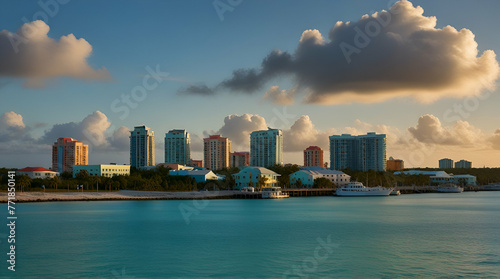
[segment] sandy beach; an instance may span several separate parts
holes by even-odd
[[[123,191],[107,192],[46,192],[16,192],[15,202],[39,202],[62,201],[88,201],[111,200],[181,200],[204,199],[227,199],[232,198],[236,191],[224,191],[180,192],[166,192],[144,191],[139,191],[121,190]],[[0,194],[0,203],[6,203],[8,199],[6,191]]]

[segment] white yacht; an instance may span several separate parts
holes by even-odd
[[[281,187],[270,187],[266,188],[263,188],[262,191],[262,198],[265,199],[274,199],[289,198],[289,195],[281,191]]]
[[[375,187],[368,187],[364,186],[361,182],[353,182],[346,185],[341,188],[338,188],[336,191],[337,196],[389,196],[393,190],[393,188],[387,188],[379,186]]]
[[[443,184],[437,188],[437,191],[443,193],[462,193],[464,190],[464,188],[453,184]]]

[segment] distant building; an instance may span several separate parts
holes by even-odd
[[[318,178],[325,178],[329,180],[338,186],[344,186],[350,182],[350,176],[341,171],[326,169],[322,167],[304,167],[298,171],[290,175],[290,183],[292,187],[298,187],[298,183],[299,179],[302,188],[310,188],[314,185],[314,180]]]
[[[455,162],[455,168],[472,168],[472,162],[464,160],[460,160],[460,161]]]
[[[52,171],[44,168],[42,167],[27,167],[20,169],[16,170],[16,175],[18,176],[25,175],[31,178],[32,179],[41,178],[43,179],[48,178],[52,178],[56,176],[59,176],[59,172]]]
[[[453,160],[448,158],[444,158],[439,160],[439,168],[442,169],[449,169],[453,168]]]
[[[258,184],[261,177],[265,178],[265,184],[263,188],[269,187],[273,187],[278,185],[278,181],[277,179],[280,175],[268,169],[261,167],[245,167],[239,172],[233,175],[235,182],[235,188],[240,190],[245,187],[252,187],[259,188]]]
[[[195,168],[191,166],[187,166],[178,164],[169,164],[161,163],[156,165],[156,168],[160,167],[169,168],[172,170],[192,170]]]
[[[248,152],[232,152],[230,156],[230,166],[233,167],[237,167],[241,168],[242,167],[249,166],[250,162],[250,153]]]
[[[154,132],[149,127],[143,126],[136,126],[133,131],[130,131],[130,163],[131,167],[140,168],[152,166],[155,167],[155,149]]]
[[[217,135],[212,135],[207,138],[204,138],[204,166],[206,169],[217,170],[224,168],[229,168],[229,161],[231,150],[231,142],[228,138]]]
[[[268,130],[264,130],[256,131],[252,132],[250,136],[250,166],[269,167],[277,164],[279,165],[283,165],[283,134],[282,130],[278,129],[274,129],[268,128]]]
[[[194,178],[197,183],[205,182],[211,180],[223,180],[225,177],[214,173],[210,170],[170,170],[168,175],[173,175],[188,176]]]
[[[88,165],[88,145],[84,144],[81,142],[72,138],[60,138],[53,144],[52,151],[52,170],[60,173],[65,172],[72,172],[73,166],[76,165]]]
[[[309,167],[317,166],[318,167],[322,167],[324,166],[323,157],[323,151],[320,147],[316,146],[310,146],[304,150],[304,166]]]
[[[409,171],[396,172],[393,174],[398,175],[402,174],[409,175],[424,175],[429,176],[431,184],[440,184],[451,183],[459,185],[477,185],[477,181],[476,177],[468,174],[462,175],[457,175],[449,174],[444,171],[431,171],[411,170],[407,170]]]
[[[190,134],[185,130],[171,130],[165,134],[165,164],[177,164],[186,165],[190,164],[191,160],[190,153]]]
[[[111,177],[121,175],[130,175],[130,165],[105,164],[101,164],[97,165],[75,165],[73,168],[73,178],[81,171],[85,169],[90,176],[94,176]]]
[[[330,141],[330,169],[349,169],[361,171],[375,170],[376,171],[386,171],[386,134],[369,133],[366,135],[353,136],[349,134],[337,135],[333,135],[329,137]]]
[[[387,159],[386,170],[389,171],[399,171],[404,169],[404,161],[399,159],[395,159],[392,157],[390,157],[388,161]]]
[[[190,162],[190,164],[189,165],[194,167],[198,167],[202,168],[203,166],[203,160],[195,160],[191,159]]]

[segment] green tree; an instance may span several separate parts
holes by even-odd
[[[258,177],[258,181],[257,184],[259,188],[259,190],[263,190],[262,189],[266,184],[267,180],[268,182],[268,177],[261,175]]]

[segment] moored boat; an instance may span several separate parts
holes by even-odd
[[[465,190],[464,189],[463,187],[460,187],[454,184],[443,184],[437,188],[437,191],[441,193],[461,193]]]
[[[274,199],[289,198],[289,195],[285,193],[282,192],[281,187],[268,187],[262,189],[262,198],[265,199]]]
[[[342,187],[337,189],[336,192],[337,196],[389,196],[393,190],[393,188],[387,188],[379,186],[375,187],[367,187],[362,184],[363,183],[357,182],[352,182]]]

